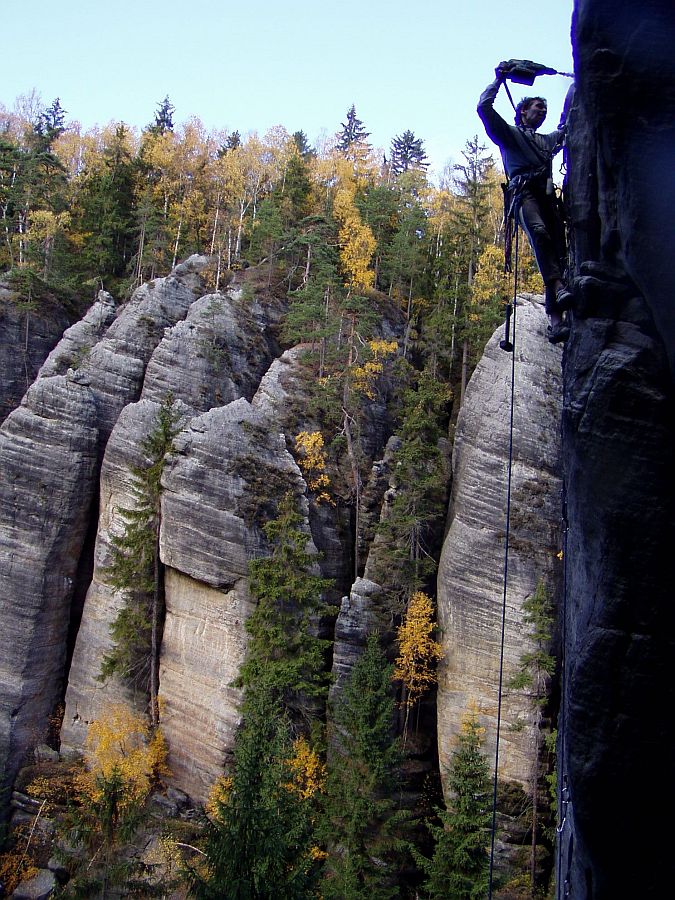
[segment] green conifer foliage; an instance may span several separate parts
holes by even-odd
[[[278,517],[263,528],[272,548],[271,556],[254,560],[249,565],[251,593],[257,598],[257,607],[245,624],[250,637],[247,656],[237,683],[249,690],[262,688],[296,717],[311,717],[314,704],[326,698],[329,677],[327,673],[326,656],[330,641],[319,638],[316,633],[319,617],[331,611],[322,598],[332,582],[312,573],[317,557],[307,551],[308,535],[300,529],[303,518],[296,508],[293,496],[288,493],[279,504]]]
[[[85,174],[75,213],[76,226],[82,235],[82,259],[91,277],[122,279],[125,275],[132,253],[134,218],[134,192],[137,169],[131,154],[131,139],[128,129],[122,123],[116,129],[113,137],[103,150],[103,167],[90,174]]]
[[[244,723],[235,740],[233,775],[215,803],[215,811],[207,827],[204,849],[208,862],[208,876],[191,873],[194,896],[202,900],[292,900],[317,896],[312,889],[318,879],[318,864],[313,849],[313,799],[302,796],[293,786],[293,772],[289,763],[292,752],[289,723],[267,690],[247,691]]]
[[[428,166],[427,156],[424,150],[422,138],[415,138],[413,131],[407,130],[393,138],[391,146],[391,168],[394,175],[398,175],[411,169],[420,169],[425,170]]]
[[[334,711],[334,748],[329,759],[324,818],[322,828],[329,851],[321,893],[326,900],[385,899],[400,896],[395,874],[404,861],[407,844],[404,835],[407,818],[393,800],[398,780],[397,767],[401,758],[399,745],[393,738],[394,704],[391,683],[393,667],[387,663],[376,634],[371,634],[362,655],[341,692]]]
[[[105,573],[114,590],[124,593],[125,601],[110,629],[114,647],[104,656],[99,677],[102,682],[114,674],[149,694],[152,722],[157,725],[158,659],[164,611],[163,570],[159,555],[161,476],[175,436],[178,431],[179,414],[174,406],[172,397],[168,397],[159,408],[154,427],[142,444],[149,465],[132,467],[134,508],[119,510],[125,525],[123,534],[112,538],[112,561]]]
[[[371,133],[366,131],[362,121],[356,115],[355,105],[353,103],[347,113],[347,119],[345,123],[341,123],[341,130],[337,144],[337,149],[343,152],[347,152],[355,144],[364,144]]]
[[[436,570],[436,549],[434,538],[445,511],[445,498],[448,478],[447,465],[438,444],[448,415],[450,395],[448,387],[425,372],[417,373],[416,382],[404,391],[402,409],[401,441],[393,460],[396,493],[387,515],[379,524],[378,531],[385,539],[375,572],[377,578],[397,600],[395,611],[400,613],[403,603],[415,592],[429,587],[428,579]]]
[[[434,854],[431,861],[415,853],[418,862],[427,876],[425,887],[428,896],[434,900],[484,900],[488,891],[489,858],[487,852],[491,819],[490,801],[491,795],[488,763],[481,751],[483,731],[474,712],[470,712],[464,720],[458,746],[453,754],[449,772],[448,785],[451,797],[447,810],[438,810],[442,825],[429,824],[435,842]]]
[[[168,95],[158,104],[153,123],[147,129],[156,133],[163,134],[168,131],[173,131],[173,115],[175,108],[169,99]]]

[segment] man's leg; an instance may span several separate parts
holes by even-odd
[[[558,293],[565,290],[562,278],[563,272],[557,245],[554,235],[555,223],[546,222],[553,211],[548,209],[548,200],[545,196],[539,199],[527,190],[522,197],[520,208],[520,222],[528,236],[540,272],[545,284],[545,310],[550,322],[548,338],[553,344],[568,338],[569,326],[563,321],[562,310],[558,303]]]

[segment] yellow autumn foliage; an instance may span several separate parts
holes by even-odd
[[[323,790],[326,777],[326,767],[304,737],[299,737],[293,744],[294,755],[287,761],[293,775],[293,781],[288,785],[289,789],[298,794],[300,798],[304,800],[312,797],[319,791]]]
[[[145,719],[123,704],[115,704],[99,719],[90,724],[85,744],[85,756],[86,770],[77,779],[79,789],[94,802],[98,802],[104,797],[100,781],[108,781],[116,772],[122,778],[123,786],[122,806],[129,806],[142,802],[149,792],[154,779],[168,773],[166,741],[158,728],[152,735]]]
[[[347,287],[351,290],[366,290],[372,288],[374,283],[374,272],[369,267],[376,249],[377,242],[369,226],[363,223],[355,202],[356,194],[356,183],[353,177],[348,175],[346,171],[340,171],[341,181],[335,194],[333,210],[339,225],[340,259],[347,278]]]
[[[333,503],[327,491],[331,480],[325,470],[327,463],[326,455],[324,449],[324,440],[322,435],[319,431],[312,432],[302,431],[295,438],[295,448],[298,459],[298,464],[305,478],[309,489],[318,493],[316,498],[317,502],[327,501]]]
[[[359,365],[354,365],[351,370],[351,385],[354,390],[373,400],[375,396],[375,389],[377,378],[383,373],[383,364],[379,361],[396,352],[398,346],[396,341],[372,340],[367,343],[373,358]]]
[[[471,700],[467,705],[467,710],[462,719],[460,727],[461,734],[466,735],[472,734],[477,736],[480,744],[482,744],[487,730],[482,726],[478,724],[479,720],[479,707],[475,700]]]
[[[218,821],[222,819],[220,805],[227,803],[232,789],[233,781],[232,777],[223,775],[214,782],[204,807],[205,811],[211,820]]]
[[[29,846],[29,831],[27,826],[20,826],[14,830],[13,836],[15,843],[11,850],[0,854],[0,883],[4,889],[3,896],[10,896],[20,883],[33,877],[39,873]]]
[[[410,599],[404,620],[397,630],[397,638],[399,646],[399,653],[395,663],[393,679],[402,681],[407,690],[405,704],[410,709],[437,679],[435,665],[443,656],[441,645],[433,638],[434,623],[433,618],[433,603],[430,597],[422,592],[415,592]]]

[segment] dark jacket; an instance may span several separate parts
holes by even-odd
[[[542,175],[544,180],[551,175],[551,159],[562,145],[564,134],[564,126],[548,134],[540,134],[524,126],[509,125],[494,109],[494,101],[501,85],[501,79],[496,79],[481,93],[477,111],[491,140],[499,146],[506,175],[510,180],[520,175],[532,176],[536,173]]]

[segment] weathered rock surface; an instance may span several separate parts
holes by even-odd
[[[204,801],[231,754],[239,718],[241,690],[232,686],[245,656],[246,642],[245,622],[255,606],[249,597],[247,580],[241,576],[230,591],[220,590],[169,568],[166,574],[167,619],[165,624],[161,666],[162,728],[170,743],[170,763],[173,780],[185,788],[196,801]]]
[[[144,284],[135,291],[129,303],[120,310],[117,317],[107,330],[103,339],[96,343],[85,357],[78,370],[82,378],[87,379],[97,403],[102,451],[122,409],[128,404],[138,401],[143,386],[146,367],[166,328],[185,318],[191,305],[203,292],[203,282],[200,274],[209,262],[205,257],[193,256],[174,269],[170,275]]]
[[[58,886],[55,874],[48,869],[42,869],[36,875],[20,884],[11,895],[16,900],[48,900],[49,897],[53,896]]]
[[[286,489],[300,497],[306,489],[298,467],[286,449],[284,437],[243,398],[192,420],[176,441],[177,454],[165,473],[161,543],[162,558],[169,568],[166,584],[167,611],[160,668],[163,728],[170,746],[169,762],[176,783],[196,800],[204,800],[232,749],[241,693],[232,686],[244,657],[246,642],[245,621],[253,607],[248,591],[248,560],[267,551],[258,524],[259,512],[269,514]]]
[[[58,344],[51,352],[40,369],[39,376],[44,377],[66,373],[69,368],[77,369],[91,349],[103,336],[115,317],[116,302],[108,292],[100,291],[97,300],[80,321],[67,328]]]
[[[2,375],[0,382],[0,423],[4,420],[11,410],[16,408],[50,352],[54,348],[71,321],[63,309],[56,303],[34,309],[15,293],[0,282],[0,371]]]
[[[100,475],[100,510],[94,558],[93,577],[87,593],[68,678],[66,709],[62,731],[62,743],[65,748],[82,748],[88,724],[100,715],[101,711],[112,703],[134,702],[134,695],[114,678],[103,684],[97,680],[103,658],[112,646],[109,629],[124,601],[123,595],[111,589],[104,570],[112,563],[112,536],[124,534],[124,521],[119,510],[135,508],[132,468],[147,464],[140,444],[151,432],[159,405],[145,400],[127,406],[121,413],[108,443]],[[145,704],[141,693],[136,700],[144,710]]]
[[[438,618],[445,657],[439,665],[438,704],[438,744],[442,776],[447,768],[462,720],[470,704],[475,703],[486,732],[485,753],[494,757],[498,695],[505,548],[511,395],[512,355],[499,349],[502,328],[490,340],[468,386],[458,420],[453,459],[453,477],[447,535],[443,546],[438,575]],[[561,351],[545,341],[546,316],[540,303],[520,298],[518,307],[513,424],[513,455],[504,668],[504,684],[515,674],[521,655],[531,648],[523,633],[522,602],[533,593],[539,580],[544,578],[553,592],[556,586],[560,512],[559,437]],[[527,700],[512,693],[504,697],[500,743],[500,776],[527,785],[532,769],[530,711]]]
[[[176,783],[197,800],[204,800],[231,750],[241,692],[232,686],[245,652],[246,638],[244,623],[252,607],[248,592],[248,559],[264,552],[264,540],[259,525],[261,512],[268,516],[285,489],[302,496],[305,484],[281,434],[243,398],[193,418],[175,440],[175,454],[169,458],[164,477],[160,555],[166,567],[166,612],[160,670],[160,687],[163,729],[170,747],[169,763]],[[111,703],[130,700],[128,689],[114,678],[102,685],[96,679],[102,657],[111,645],[109,627],[124,599],[106,583],[105,567],[110,563],[110,534],[121,530],[118,509],[132,506],[130,467],[140,463],[139,444],[150,429],[158,404],[144,400],[124,408],[108,444],[101,475],[101,508],[94,577],[86,601],[70,673],[62,737],[65,746],[82,748],[87,725]]]
[[[365,578],[357,578],[351,588],[349,595],[343,597],[341,603],[335,629],[332,674],[335,682],[331,690],[332,697],[338,692],[363,652],[369,634],[373,631],[381,631],[383,623],[390,623],[391,617],[388,612],[385,593],[380,585]]]
[[[40,379],[30,389],[21,405],[6,419],[0,431],[0,608],[2,615],[0,638],[0,765],[6,779],[11,780],[25,752],[45,737],[47,718],[61,694],[73,584],[95,487],[98,430],[94,398],[87,387],[64,375]]]
[[[673,290],[675,171],[671,163],[675,147],[675,20],[669,0],[653,0],[634,18],[634,6],[624,0],[577,0],[574,27],[577,89],[568,138],[568,189],[573,241],[576,306],[571,337],[564,358],[563,456],[568,498],[569,527],[559,779],[568,786],[565,826],[561,835],[561,874],[571,898],[664,897],[672,887],[675,863],[669,843],[670,813],[675,795],[669,773],[675,745],[673,659],[675,655],[675,612],[671,558],[675,537],[674,411],[675,325]]]
[[[260,384],[260,380],[279,351],[274,334],[283,306],[272,301],[263,308],[258,299],[248,299],[236,279],[224,293],[206,295],[192,304],[186,318],[170,329],[155,351],[148,365],[142,397],[160,401],[169,393],[200,413],[243,397],[250,400]]]

